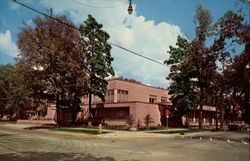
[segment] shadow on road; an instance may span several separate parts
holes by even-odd
[[[10,161],[14,160],[19,161],[28,161],[33,160],[40,161],[44,160],[49,161],[56,161],[60,160],[71,161],[116,161],[114,158],[110,157],[98,157],[91,155],[93,154],[85,153],[67,153],[49,152],[20,152],[22,153],[18,153],[0,154],[0,160],[3,161]]]

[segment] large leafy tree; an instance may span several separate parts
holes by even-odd
[[[182,47],[177,42],[177,48],[170,48],[170,59],[166,63],[171,65],[171,72],[168,78],[172,81],[170,92],[173,97],[173,103],[182,106],[183,98],[176,99],[176,96],[188,90],[186,86],[190,87],[190,81],[186,80],[196,80],[196,83],[192,83],[192,85],[197,97],[192,100],[193,104],[197,101],[200,110],[199,121],[199,128],[202,128],[203,112],[202,114],[204,104],[213,105],[220,108],[221,114],[221,127],[223,124],[224,116],[223,107],[230,106],[230,96],[231,92],[228,80],[225,76],[224,72],[227,66],[227,62],[232,58],[230,56],[233,50],[229,52],[228,48],[233,46],[236,42],[245,45],[244,56],[246,60],[245,62],[238,57],[236,62],[241,62],[244,72],[248,70],[247,66],[248,59],[246,54],[248,49],[247,44],[249,38],[248,34],[247,25],[242,24],[243,17],[236,14],[231,11],[229,11],[213,25],[212,22],[212,18],[210,12],[199,5],[196,10],[195,23],[196,21],[196,37],[189,45],[188,50]],[[248,75],[244,73],[244,83],[239,83],[239,81],[235,81],[235,83],[241,84],[240,90],[244,86],[248,86]],[[217,63],[220,62],[224,68],[219,73],[217,69],[218,68]],[[244,101],[247,100],[248,93],[244,88]],[[238,77],[236,75],[231,77],[232,78]],[[185,113],[185,108],[181,110]],[[183,66],[185,70],[181,70]],[[239,89],[235,93],[239,93]],[[247,101],[243,104],[248,104]],[[188,107],[187,104],[183,107]],[[186,63],[189,66],[185,66]],[[178,84],[178,78],[180,79]],[[186,95],[187,98],[190,95]],[[238,78],[243,78],[243,76]],[[182,83],[186,84],[182,85]]]
[[[218,60],[222,65],[221,72],[218,72],[217,75],[221,75],[219,77],[215,76],[212,81],[217,88],[213,93],[217,93],[217,100],[220,100],[214,105],[219,108],[221,112],[220,121],[221,119],[220,125],[223,129],[224,113],[225,110],[235,106],[240,103],[239,99],[242,94],[240,91],[244,90],[243,83],[238,79],[243,79],[242,75],[240,70],[232,69],[232,62],[235,62],[238,56],[236,58],[232,59],[234,52],[239,52],[235,50],[235,46],[237,47],[241,45],[245,47],[245,51],[247,48],[246,43],[247,43],[246,39],[248,31],[247,31],[243,23],[244,17],[231,11],[227,11],[223,17],[221,17],[215,25],[218,31],[216,34],[217,38],[210,50],[217,50],[217,54]],[[243,68],[240,68],[243,70],[246,65],[247,60],[246,58],[246,62],[242,64]],[[229,119],[234,119],[230,118],[229,114],[228,112],[226,118]]]
[[[79,103],[79,99],[84,93],[86,85],[86,68],[85,53],[82,52],[82,46],[80,40],[80,35],[71,22],[64,17],[54,16],[57,19],[62,22],[62,23],[46,17],[44,18],[37,17],[33,19],[34,26],[24,26],[18,36],[18,45],[20,52],[17,64],[19,70],[22,74],[28,88],[32,90],[32,94],[31,97],[38,101],[45,99],[56,101],[57,115],[59,117],[62,105],[67,106],[73,114],[72,117],[74,118],[79,107],[76,103]],[[60,127],[60,120],[57,116],[57,122]]]
[[[113,68],[112,69],[111,63],[113,60],[110,53],[111,49],[111,45],[109,43],[108,45],[109,34],[102,30],[102,24],[100,24],[90,15],[88,15],[88,17],[80,27],[80,31],[82,39],[84,53],[86,53],[87,75],[88,79],[87,83],[88,87],[87,90],[89,97],[89,105],[90,117],[93,117],[91,104],[92,100],[92,95],[95,95],[99,97],[103,101],[105,101],[105,93],[107,89],[108,82],[107,81],[107,77],[112,75],[113,77],[114,73]]]
[[[4,115],[8,115],[14,119],[26,118],[26,110],[30,109],[30,104],[31,100],[28,97],[28,91],[25,87],[15,66],[11,65],[1,65],[0,68],[0,118]]]
[[[179,36],[178,36],[177,40],[176,47],[174,47],[170,46],[170,52],[169,50],[170,58],[164,62],[165,64],[170,65],[171,65],[170,69],[170,73],[167,79],[172,81],[171,82],[169,93],[171,96],[171,102],[173,103],[173,107],[178,114],[182,116],[184,115],[188,116],[190,109],[197,107],[196,100],[196,94],[195,87],[196,89],[194,78],[196,78],[195,71],[196,70],[194,65],[190,62],[189,57],[191,53],[190,50],[190,45],[186,39]]]
[[[196,38],[192,41],[191,46],[191,59],[190,59],[195,66],[196,70],[197,82],[197,100],[199,107],[199,126],[200,130],[202,128],[203,114],[203,109],[204,101],[206,97],[210,84],[209,83],[216,68],[216,64],[215,63],[216,57],[214,54],[214,52],[210,52],[208,48],[206,46],[206,42],[208,35],[209,37],[211,32],[212,26],[212,18],[210,12],[202,7],[203,6],[199,5],[197,6],[195,19],[196,27]]]

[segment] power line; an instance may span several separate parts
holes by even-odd
[[[86,7],[95,8],[101,9],[114,8],[120,7],[123,5],[111,6],[96,6],[90,5],[80,2],[76,0],[70,0],[72,1]]]
[[[124,50],[129,52],[135,55],[146,59],[159,64],[162,65],[166,66],[166,65],[162,63],[157,61],[145,56],[130,50],[119,45],[115,44],[111,42],[107,42],[110,44]]]
[[[35,12],[44,16],[53,20],[69,27],[79,31],[79,28],[76,27],[70,24],[64,22],[58,19],[51,16],[49,16],[49,15],[39,11],[24,4],[19,2],[16,0],[12,0],[13,2],[18,4]],[[145,56],[130,50],[126,48],[111,42],[107,42],[110,44],[121,49],[131,53],[131,54],[135,55],[139,57],[141,57],[148,60],[153,62],[164,66],[167,67],[166,65],[160,62]]]
[[[46,17],[58,22],[63,24],[69,27],[74,29],[79,30],[79,29],[74,26],[73,26],[70,24],[64,22],[58,19],[48,15],[35,9],[28,6],[24,4],[19,2],[16,0],[12,0],[13,2],[18,4],[33,11]]]

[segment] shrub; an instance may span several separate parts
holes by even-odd
[[[154,122],[151,116],[149,115],[151,114],[147,114],[144,119],[144,124],[145,122],[146,127],[148,127],[150,123],[154,123]]]
[[[134,122],[134,119],[132,114],[127,117],[127,121],[126,121],[129,126],[132,126]]]

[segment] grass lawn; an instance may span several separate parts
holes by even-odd
[[[50,131],[65,132],[81,133],[96,135],[99,135],[100,134],[99,131],[97,130],[88,130],[82,129],[76,128],[78,129],[74,128],[52,128],[48,130],[50,130]],[[102,132],[101,134],[105,134],[109,132]]]
[[[16,121],[0,121],[0,124],[16,124]]]
[[[117,130],[126,131],[130,131],[129,129],[131,128],[127,126],[113,126],[105,125],[104,124],[103,129],[108,130]],[[136,130],[139,131],[146,131],[161,130],[166,130],[166,127],[164,126],[159,126],[155,127],[147,127],[149,128],[144,127],[140,127]],[[84,126],[84,128],[89,129],[98,129],[98,126]],[[175,128],[168,128],[171,129],[177,129]]]
[[[201,132],[204,130],[175,130],[173,131],[165,131],[151,132],[154,133],[167,134],[171,134],[184,133],[182,134],[188,133]]]
[[[103,129],[108,130],[118,130],[127,131],[130,129],[128,127],[124,126],[113,126],[105,125],[104,124]],[[97,126],[85,126],[82,128],[91,129],[99,129],[99,127]]]

